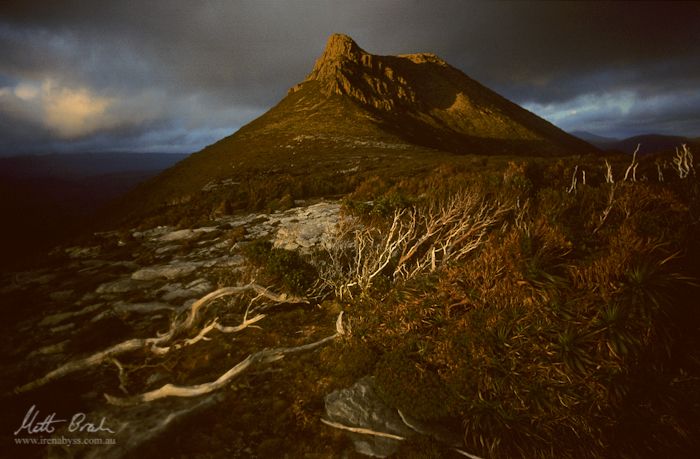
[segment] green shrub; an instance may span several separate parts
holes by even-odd
[[[269,257],[273,247],[273,243],[267,240],[258,239],[248,244],[242,246],[242,253],[248,258],[251,263],[261,267],[265,265]]]
[[[309,263],[296,251],[291,251],[280,248],[274,248],[272,242],[265,240],[257,240],[243,246],[243,254],[256,266],[262,269],[268,283],[279,284],[288,292],[296,294],[305,294],[317,278],[317,273],[314,267]]]
[[[277,248],[273,248],[270,253],[265,267],[268,273],[279,280],[287,291],[298,294],[303,294],[310,288],[315,281],[317,274],[315,268],[301,257],[298,252]]]

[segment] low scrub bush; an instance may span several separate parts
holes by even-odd
[[[303,295],[311,288],[318,275],[316,269],[297,252],[273,247],[271,242],[264,240],[258,240],[243,246],[243,254],[256,266],[261,270],[267,284],[277,284],[290,293]]]

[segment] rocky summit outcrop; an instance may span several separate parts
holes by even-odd
[[[304,83],[294,87],[291,92],[299,91],[307,82],[318,82],[322,92],[328,96],[335,95],[348,97],[366,108],[376,111],[393,130],[403,132],[409,138],[432,146],[462,153],[470,151],[484,153],[490,148],[500,152],[505,146],[512,151],[538,143],[543,152],[572,153],[587,149],[586,145],[533,114],[502,97],[475,81],[434,54],[420,53],[395,56],[378,56],[365,52],[349,36],[334,33],[329,39],[325,50]],[[511,141],[510,144],[498,145],[495,141]],[[520,146],[512,141],[524,142]]]
[[[394,110],[399,106],[418,106],[419,98],[403,76],[395,74],[395,70],[386,63],[382,58],[365,52],[348,36],[340,34],[334,34],[329,38],[325,51],[317,61],[306,81],[317,81],[321,83],[321,91],[328,95],[334,94],[343,96],[347,95],[362,104],[386,111]],[[301,88],[301,84],[293,88],[292,92]]]

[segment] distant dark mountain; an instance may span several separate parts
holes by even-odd
[[[656,134],[650,134],[640,135],[624,139],[618,139],[600,136],[584,131],[574,131],[571,134],[603,150],[610,151],[619,151],[632,154],[639,144],[639,153],[642,155],[660,153],[670,153],[674,152],[676,148],[684,144],[694,148],[700,143],[700,139],[696,139],[679,136],[672,136]]]
[[[589,132],[583,131],[572,131],[571,134],[601,149],[606,150],[612,146],[620,142],[620,139],[609,137],[600,136]]]
[[[79,154],[61,154],[31,155],[0,158],[0,178],[41,178],[76,179],[93,176],[133,171],[145,172],[150,171],[156,172],[164,170],[187,157],[187,154],[137,153],[83,153]]]
[[[657,134],[649,134],[631,137],[623,140],[614,145],[614,149],[628,153],[633,153],[639,144],[639,154],[669,153],[672,152],[678,147],[684,144],[693,145],[694,141],[686,137],[661,135]]]
[[[0,213],[3,223],[0,227],[0,250],[3,255],[0,261],[0,267],[16,267],[35,256],[39,255],[58,243],[88,227],[95,212],[109,202],[123,195],[140,183],[148,179],[187,156],[180,154],[153,154],[104,153],[100,154],[71,154],[13,157],[0,159]]]

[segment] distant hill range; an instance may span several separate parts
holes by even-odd
[[[0,159],[0,213],[4,222],[0,229],[0,249],[3,253],[0,268],[18,263],[37,254],[86,227],[98,209],[132,189],[137,185],[188,156],[183,154],[130,153],[95,153],[91,154],[60,154],[19,156]]]
[[[87,177],[117,173],[134,172],[159,172],[173,165],[189,155],[186,154],[110,152],[106,153],[45,154],[41,155],[25,155],[0,158],[0,177],[10,177],[16,179],[35,177],[50,177],[62,179],[79,179]]]
[[[694,149],[700,146],[700,139],[680,136],[672,136],[656,134],[652,134],[640,135],[624,139],[619,139],[599,136],[585,131],[574,131],[571,134],[605,151],[618,151],[628,153],[633,153],[639,144],[639,154],[671,153],[678,147],[685,144]]]
[[[318,176],[351,169],[361,174],[370,165],[385,164],[387,172],[433,155],[529,155],[546,156],[591,153],[597,149],[490,90],[433,54],[423,53],[394,56],[378,56],[365,52],[349,36],[334,34],[329,38],[325,49],[306,79],[289,90],[288,95],[270,110],[235,133],[205,148],[147,183],[126,199],[120,211],[138,215],[158,213],[160,209],[187,203],[189,212],[208,213],[228,202],[234,207],[255,201],[252,180],[265,179],[273,186],[286,176]],[[312,185],[304,184],[298,188],[308,189]]]
[[[32,196],[39,200],[45,200],[61,207],[91,210],[126,192],[145,180],[172,166],[187,157],[186,154],[131,153],[85,153],[81,154],[64,154],[30,155],[0,158],[0,186],[11,191],[1,203],[5,207],[11,202],[12,206],[21,207],[22,199]]]

